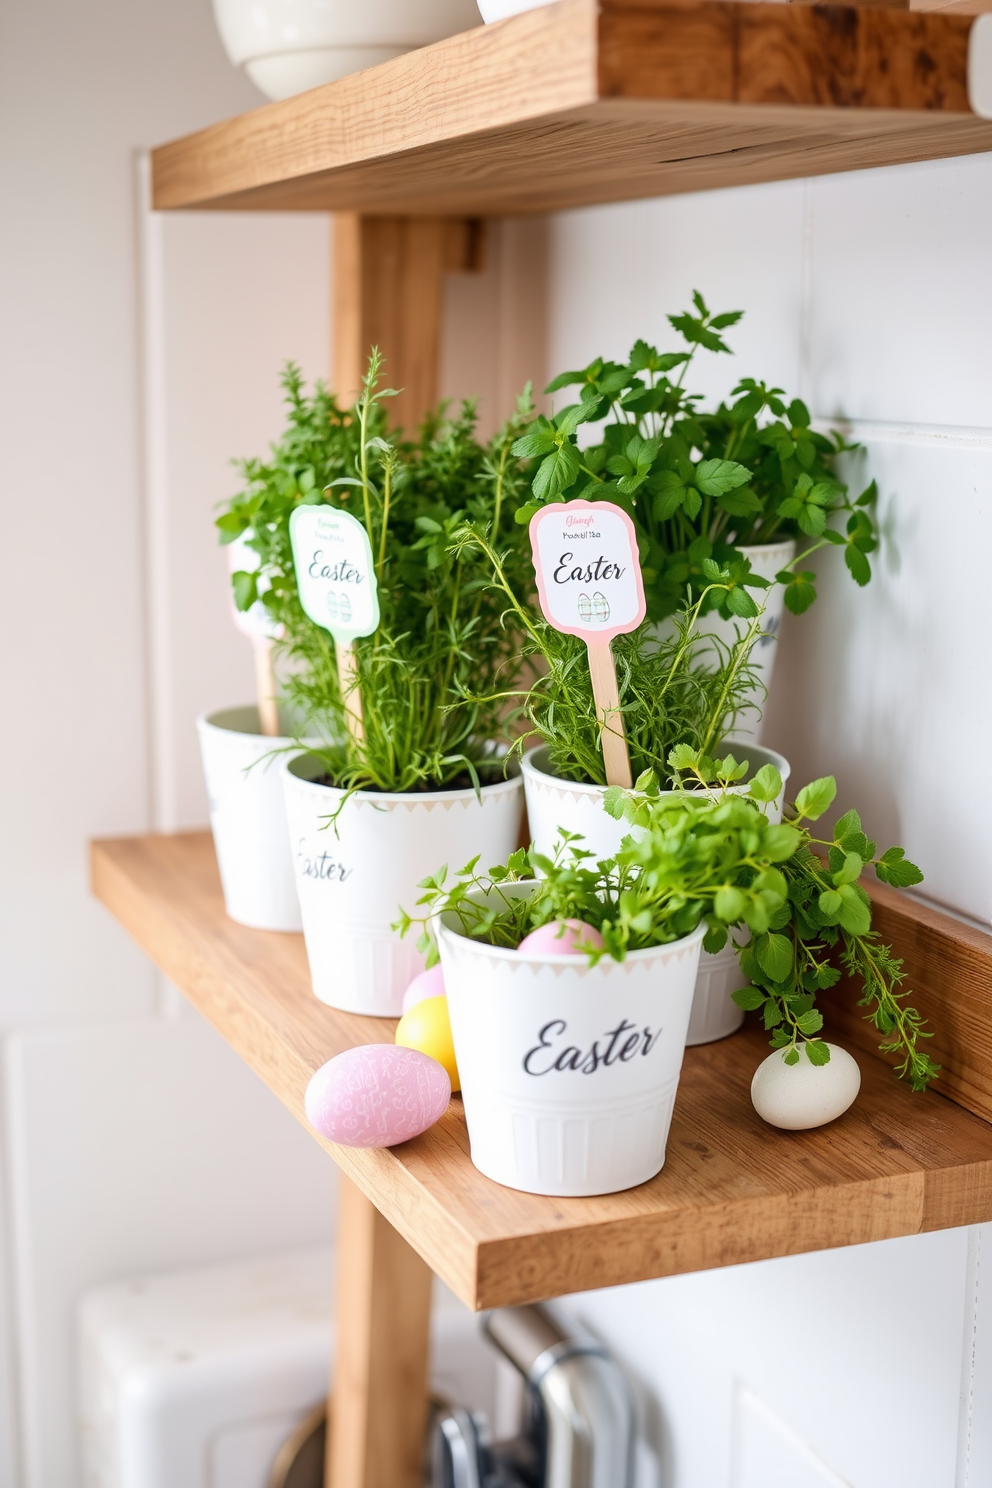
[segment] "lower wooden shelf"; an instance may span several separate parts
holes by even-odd
[[[455,1098],[442,1122],[421,1137],[393,1150],[367,1151],[322,1145],[445,1282],[472,1308],[511,1305],[587,1289],[992,1220],[992,1126],[939,1094],[913,1095],[877,1058],[862,1056],[863,1086],[859,1101],[841,1120],[817,1132],[783,1133],[763,1125],[749,1103],[749,1081],[767,1046],[762,1035],[748,1032],[686,1053],[665,1170],[649,1183],[623,1194],[595,1199],[561,1200],[521,1194],[488,1181],[472,1166],[461,1102]],[[394,1023],[333,1011],[312,997],[302,936],[252,931],[236,925],[225,914],[211,838],[200,833],[96,842],[92,849],[93,890],[131,935],[302,1123],[305,1086],[317,1066],[354,1043],[390,1041]]]

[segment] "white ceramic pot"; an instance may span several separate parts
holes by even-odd
[[[228,916],[252,928],[282,931],[300,931],[302,923],[289,842],[281,769],[291,738],[262,736],[256,706],[221,711],[198,718],[197,725],[210,808],[210,818]]]
[[[346,791],[317,782],[323,766],[313,755],[301,755],[285,764],[283,774],[290,839],[314,994],[324,1003],[343,1010],[378,1016],[399,1017],[405,988],[425,966],[412,934],[403,939],[391,930],[401,906],[412,911],[420,892],[417,883],[447,864],[452,874],[479,853],[484,866],[505,862],[518,843],[523,809],[522,782],[518,773],[483,788],[407,794],[355,792],[345,801]],[[340,807],[335,825],[327,825],[328,817]]]
[[[735,723],[735,736],[760,743],[763,726],[763,712],[772,681],[777,650],[777,639],[784,611],[784,586],[774,583],[769,590],[750,590],[757,604],[763,603],[763,633],[752,651],[750,662],[760,684],[755,711],[748,710]],[[773,582],[777,573],[790,566],[795,557],[795,541],[790,539],[781,543],[740,547],[740,552],[750,560],[753,573]],[[705,660],[707,650],[705,638],[712,635],[731,646],[746,627],[747,621],[727,621],[712,612],[699,621],[697,629],[699,643],[694,654]],[[656,634],[668,641],[677,634],[674,620],[670,617],[656,625]]]
[[[770,691],[777,652],[777,639],[784,612],[784,586],[774,583],[767,591],[751,590],[751,594],[759,605],[764,599],[763,632],[752,653],[751,664],[767,695]],[[750,560],[753,573],[773,582],[777,573],[791,565],[795,557],[796,545],[793,539],[781,543],[741,547],[740,552]],[[714,635],[726,644],[734,643],[739,627],[747,623],[727,621],[712,613],[700,620],[699,635]],[[763,703],[761,714],[745,714],[739,721],[735,730],[738,737],[760,742],[763,726]]]
[[[474,0],[340,0],[213,0],[215,19],[228,56],[235,65],[242,66],[258,88],[270,98],[281,99],[345,76],[477,25],[480,17]]]
[[[605,787],[564,780],[548,772],[546,746],[541,746],[525,754],[522,767],[531,840],[539,852],[551,857],[562,826],[581,834],[598,859],[613,857],[630,827],[610,816],[602,806]],[[687,1038],[689,1046],[710,1042],[734,1033],[743,1023],[743,1013],[731,999],[731,993],[746,984],[730,944],[717,954],[703,952]],[[781,821],[786,785],[790,772],[789,762],[777,752],[749,741],[729,739],[720,742],[717,753],[733,752],[737,759],[748,758],[752,774],[768,762],[778,769],[783,781],[783,792],[765,811],[771,821]],[[731,788],[742,794],[747,783]]]
[[[553,2],[553,0],[478,0],[478,8],[485,22],[489,24],[523,12],[538,8]]]
[[[621,964],[606,956],[594,968],[581,956],[531,954],[499,948],[462,936],[451,916],[442,916],[437,931],[473,1162],[488,1178],[512,1188],[553,1196],[583,1197],[629,1189],[652,1178],[662,1168],[682,1061],[703,928],[670,945],[632,952]],[[528,885],[512,885],[510,892],[532,893]]]

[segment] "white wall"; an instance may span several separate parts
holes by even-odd
[[[795,781],[835,772],[842,806],[858,805],[871,832],[904,846],[925,871],[927,895],[987,926],[992,922],[992,801],[978,783],[963,806],[958,762],[980,751],[992,720],[992,694],[986,683],[985,554],[992,546],[992,278],[992,157],[974,158],[563,214],[551,227],[550,367],[582,366],[598,354],[621,357],[639,334],[673,345],[664,315],[682,309],[697,286],[714,309],[746,309],[745,321],[728,333],[737,355],[702,359],[696,385],[710,396],[724,395],[741,374],[763,378],[807,399],[816,420],[839,421],[866,446],[857,473],[878,479],[883,542],[870,588],[857,591],[833,553],[816,561],[821,599],[803,618],[786,617],[764,739],[790,756]],[[570,1301],[630,1362],[655,1404],[653,1426],[674,1488],[975,1488],[992,1480],[990,1341],[992,1305],[985,1227],[772,1262],[601,1293]]]
[[[233,490],[230,456],[263,452],[282,424],[276,373],[285,356],[299,358],[309,375],[326,374],[330,331],[326,219],[207,217],[144,222],[136,162],[140,150],[261,101],[223,56],[207,0],[0,4],[0,483],[4,596],[0,761],[0,1032],[7,1033],[0,1208],[0,1479],[1,1488],[72,1488],[76,1477],[70,1313],[81,1289],[146,1266],[171,1267],[331,1236],[335,1171],[302,1130],[191,1014],[171,1023],[153,969],[87,891],[87,838],[204,822],[192,720],[199,709],[249,695],[251,662],[226,616],[224,562],[211,533],[213,507]]]

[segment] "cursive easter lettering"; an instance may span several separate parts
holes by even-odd
[[[523,1070],[529,1075],[538,1077],[555,1072],[570,1070],[591,1074],[603,1067],[610,1067],[618,1062],[627,1063],[639,1053],[646,1056],[656,1045],[662,1030],[653,1031],[647,1024],[642,1028],[624,1019],[613,1029],[607,1031],[586,1050],[564,1041],[567,1030],[566,1020],[556,1019],[545,1024],[538,1033],[538,1043],[528,1051],[523,1060]]]
[[[307,854],[305,839],[301,839],[297,859],[300,876],[321,880],[329,880],[343,883],[349,878],[354,870],[345,866],[333,858],[326,850],[316,857],[311,857]]]
[[[587,564],[575,563],[574,554],[563,553],[558,566],[554,571],[553,578],[556,585],[574,581],[584,583],[614,579],[619,580],[626,571],[623,566],[607,560],[601,555]]]
[[[358,585],[364,582],[364,576],[360,570],[356,569],[346,557],[333,564],[322,564],[323,550],[317,550],[307,572],[310,577],[323,579],[338,583]]]

